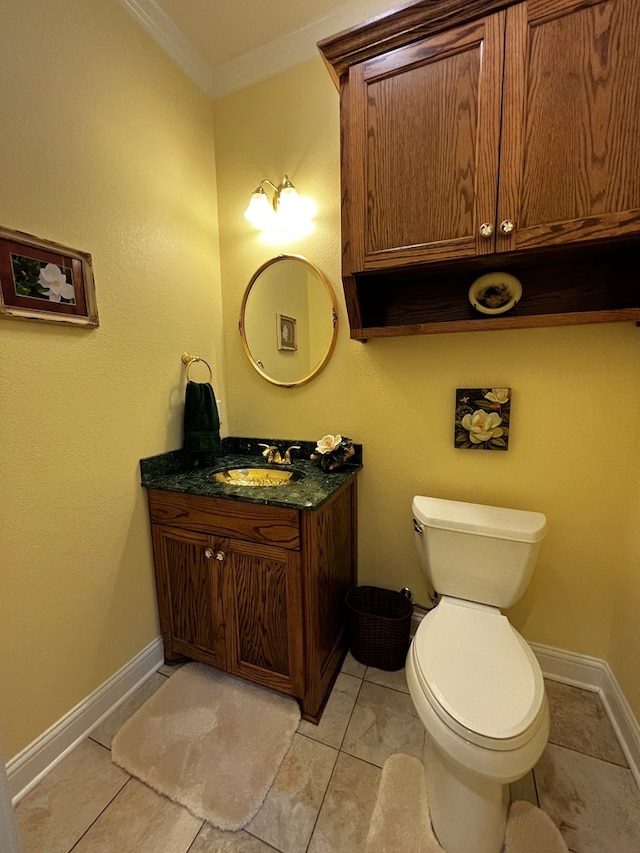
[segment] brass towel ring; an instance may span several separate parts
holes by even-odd
[[[182,355],[182,362],[187,365],[186,376],[187,381],[189,381],[189,373],[190,369],[194,363],[199,362],[203,363],[207,368],[209,372],[209,381],[211,384],[213,377],[212,370],[208,362],[204,359],[200,357],[196,357],[185,352]]]

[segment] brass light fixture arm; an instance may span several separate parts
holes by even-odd
[[[265,184],[272,188],[274,195],[273,193],[272,205],[275,211],[277,210],[282,190],[293,186],[290,181],[287,174],[285,174],[282,182],[280,185],[276,185],[268,179],[262,179],[253,194],[266,194],[263,185]]]

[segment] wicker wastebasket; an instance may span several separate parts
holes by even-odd
[[[410,630],[413,607],[411,601],[401,593],[393,590],[370,586],[361,586],[350,590],[346,596],[350,645],[351,652],[356,660],[366,665],[389,671],[401,669],[404,665],[410,642]]]

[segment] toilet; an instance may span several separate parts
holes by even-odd
[[[527,774],[543,753],[549,733],[549,714],[541,668],[529,646],[501,612],[519,599],[530,582],[546,527],[546,517],[540,513],[419,496],[413,499],[414,533],[418,556],[425,576],[441,598],[438,605],[423,618],[412,641],[406,663],[407,680],[413,704],[426,729],[424,760],[433,830],[446,853],[501,853],[509,803],[509,784]]]

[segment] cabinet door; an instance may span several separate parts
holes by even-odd
[[[342,99],[343,153],[343,202],[344,272],[349,273],[383,268],[401,263],[423,262],[488,253],[494,250],[493,227],[496,207],[505,13],[502,12],[352,66]],[[481,229],[482,223],[488,223],[490,229]]]
[[[182,655],[225,668],[224,632],[222,601],[221,564],[215,556],[226,543],[201,533],[154,524],[152,530],[160,624],[167,660]]]
[[[302,695],[303,639],[300,563],[299,552],[234,540],[230,540],[223,566],[227,664],[229,671],[265,685],[298,696]]]
[[[505,238],[498,229],[497,251],[563,244],[640,233],[640,3],[636,0],[529,0],[507,9],[503,132],[501,153],[498,222],[511,220],[516,228]]]

